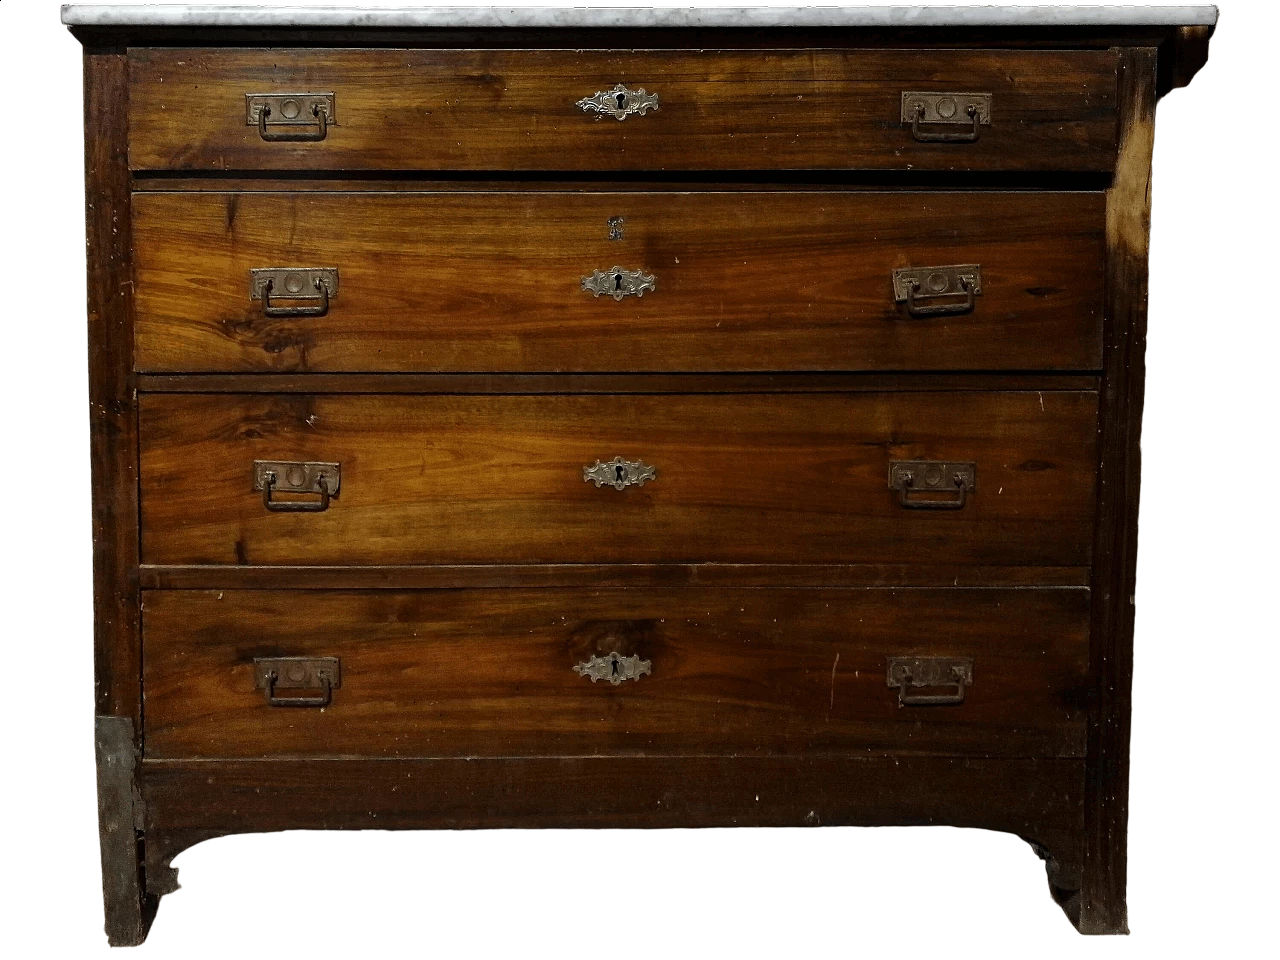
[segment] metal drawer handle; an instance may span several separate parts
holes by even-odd
[[[976,464],[971,462],[911,461],[893,461],[889,467],[889,488],[899,491],[901,507],[912,509],[962,509],[966,505],[967,493],[976,490]],[[953,494],[945,498],[913,496],[919,492]]]
[[[250,269],[250,299],[262,301],[264,317],[274,318],[323,317],[329,312],[331,298],[337,295],[339,275],[337,268],[268,267]],[[271,301],[274,293],[279,300],[305,301],[316,300],[316,305],[279,306]]]
[[[331,497],[338,496],[340,481],[340,465],[336,463],[254,461],[254,490],[262,490],[264,507],[271,512],[322,512],[328,509]],[[273,492],[308,494],[314,493],[319,495],[319,501],[282,501],[273,499]]]
[[[594,683],[602,679],[607,680],[612,685],[616,686],[627,680],[637,680],[643,675],[651,675],[651,661],[642,659],[637,655],[624,657],[615,650],[603,657],[594,655],[587,661],[572,668],[580,676],[588,678]]]
[[[326,707],[331,703],[333,689],[340,686],[340,660],[335,657],[277,657],[277,658],[254,658],[255,689],[263,689],[268,705],[284,707]],[[276,694],[277,689],[317,689],[324,691],[318,696],[281,697]]]
[[[626,461],[616,456],[613,460],[606,462],[597,460],[594,465],[583,467],[583,480],[589,482],[593,482],[597,488],[608,485],[619,491],[631,485],[640,486],[647,481],[656,479],[656,468],[641,461]]]
[[[910,316],[923,317],[966,314],[974,309],[976,296],[982,293],[981,267],[977,263],[945,266],[901,268],[892,272],[895,301],[906,304]],[[956,301],[947,298],[963,295],[964,300]]]
[[[602,295],[610,296],[617,302],[630,295],[642,297],[646,291],[656,291],[656,277],[639,270],[629,270],[616,265],[607,271],[595,270],[590,276],[581,278],[581,290],[592,293],[596,299]]]
[[[921,142],[950,143],[967,143],[979,140],[980,126],[989,125],[992,95],[988,93],[960,93],[903,91],[901,99],[901,122],[910,122],[914,139]],[[955,130],[962,124],[967,129]],[[923,129],[927,127],[939,127],[943,129]]]
[[[927,657],[888,657],[887,662],[887,687],[898,688],[899,706],[923,706],[957,704],[964,702],[967,687],[973,683],[973,660],[969,658]],[[954,693],[926,695],[909,693],[911,688],[948,686],[955,685]]]
[[[330,123],[336,123],[336,107],[334,93],[302,93],[298,94],[246,94],[247,124],[257,125],[261,140],[268,142],[317,142],[326,139]]]
[[[610,90],[598,91],[592,95],[578,100],[576,105],[586,112],[595,112],[610,115],[621,121],[634,114],[645,115],[650,108],[656,112],[659,108],[659,95],[649,94],[642,88],[632,90],[619,82]]]

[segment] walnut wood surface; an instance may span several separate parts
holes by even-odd
[[[1094,369],[1101,363],[1103,193],[647,193],[286,194],[142,194],[135,197],[138,368],[149,371],[626,371]],[[893,299],[892,271],[898,267],[980,263],[983,289],[971,314],[917,319]],[[340,288],[324,318],[272,319],[249,296],[250,270],[279,264],[338,267]],[[658,289],[619,301],[582,291],[581,278],[617,265],[654,275]],[[609,240],[608,220],[624,217],[623,240]]]
[[[401,592],[162,591],[145,594],[143,620],[148,755],[156,758],[314,756],[725,755],[892,751],[992,755],[1082,755],[1088,659],[1088,590],[801,590],[696,588],[671,590],[505,590]],[[325,710],[272,707],[254,686],[253,657],[324,656],[341,658],[341,685]],[[903,708],[885,678],[886,656],[972,656],[975,680],[962,705]],[[613,651],[651,661],[653,674],[615,686],[578,676],[572,667]]]
[[[490,397],[149,395],[140,400],[143,561],[153,564],[358,564],[614,562],[868,562],[1081,565],[1089,561],[1094,497],[1096,394],[1084,392]],[[269,514],[251,485],[254,459],[338,462],[342,465],[341,494],[323,514]],[[963,510],[906,510],[888,484],[889,462],[901,459],[975,461],[979,486]],[[657,480],[621,491],[583,481],[583,467],[619,456],[656,466]]]
[[[131,50],[130,163],[134,169],[543,170],[802,169],[1105,170],[1115,161],[1116,50],[959,50],[749,51],[159,49]],[[992,92],[992,121],[975,144],[918,143],[900,119],[902,91]],[[246,119],[245,94],[273,92],[334,92],[337,120],[324,141],[309,144],[264,142]],[[578,108],[577,101],[620,82],[660,95],[660,110],[622,121]]]

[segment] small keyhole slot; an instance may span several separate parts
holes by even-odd
[[[626,95],[621,93],[615,95],[616,103],[619,110],[625,109],[626,105]]]
[[[614,275],[615,285],[614,290],[619,292],[622,288],[622,284],[623,278],[622,274],[619,273]]]
[[[616,659],[611,659],[611,676],[615,677],[619,675],[619,661]]]
[[[626,468],[622,465],[618,465],[615,467],[616,479],[619,483],[626,479]]]

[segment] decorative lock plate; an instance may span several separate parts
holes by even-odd
[[[898,689],[900,705],[933,705],[956,704],[964,701],[966,688],[973,683],[973,659],[964,657],[888,657],[887,662],[887,687]],[[913,689],[930,687],[955,687],[953,692],[929,695],[911,693]]]
[[[246,125],[258,127],[261,138],[269,142],[313,142],[326,139],[329,125],[337,125],[335,94],[331,92],[314,92],[308,93],[246,94]]]
[[[623,657],[616,650],[605,656],[594,655],[587,661],[573,667],[574,672],[583,677],[589,678],[593,683],[603,679],[616,686],[627,680],[638,680],[641,675],[651,675],[651,661],[641,659],[638,655]]]
[[[253,461],[253,490],[262,491],[264,504],[268,510],[275,512],[319,512],[328,508],[330,498],[338,496],[340,485],[340,463],[315,462]],[[273,499],[273,493],[308,494],[320,494],[319,501],[282,501]]]
[[[597,460],[595,464],[583,467],[583,480],[589,482],[593,482],[597,488],[607,484],[618,490],[634,485],[641,486],[647,481],[656,479],[656,468],[641,461],[626,461],[616,456],[613,460],[606,462]]]
[[[267,702],[274,706],[327,706],[331,699],[332,690],[341,687],[340,660],[335,657],[275,657],[254,659],[255,689],[264,690]],[[276,691],[285,689],[304,690],[322,690],[322,695],[314,697],[277,697]]]
[[[656,291],[656,278],[639,270],[628,270],[615,265],[607,271],[595,270],[592,275],[581,279],[581,290],[592,293],[597,298],[602,295],[612,296],[615,301],[621,301],[624,297],[633,295],[641,298],[646,291]]]
[[[642,88],[632,90],[620,83],[610,90],[599,91],[576,102],[584,112],[594,112],[610,115],[621,121],[634,114],[645,115],[650,108],[656,112],[659,108],[659,95],[649,94]]]
[[[959,509],[964,507],[968,493],[976,491],[976,464],[972,462],[919,461],[892,461],[889,466],[888,487],[899,492],[902,507],[922,509]],[[921,493],[947,495],[940,498],[916,496]]]

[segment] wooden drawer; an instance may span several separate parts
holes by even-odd
[[[137,368],[149,372],[272,371],[586,372],[818,370],[1088,370],[1100,367],[1105,219],[1103,194],[1007,192],[333,193],[145,193],[134,196]],[[337,287],[323,317],[265,317],[266,300],[250,298],[252,270],[279,266],[337,269]],[[981,293],[898,303],[893,276],[895,269],[977,264]],[[582,289],[584,278],[615,267],[642,272],[654,287],[619,298]],[[321,310],[319,301],[284,301],[286,309]],[[917,317],[942,305],[959,313]]]
[[[729,562],[757,563],[858,562],[1074,566],[1089,563],[1093,527],[1097,394],[1083,391],[999,392],[958,391],[783,395],[557,395],[553,396],[231,395],[144,395],[140,401],[142,559],[151,564],[371,565],[390,564]],[[254,486],[255,460],[339,463],[339,494],[319,513],[269,513]],[[891,463],[914,460],[973,462],[977,484],[961,509],[906,509],[889,483]],[[656,478],[620,489],[585,481],[584,468],[617,458],[653,466]]]
[[[1083,750],[1089,597],[1088,590],[670,589],[666,590],[374,591],[148,591],[143,598],[145,734],[149,757],[649,755],[659,754],[744,755],[879,751],[997,755],[1081,756]],[[254,658],[337,657],[338,684],[326,709],[272,706],[255,672]],[[971,680],[959,704],[902,706],[887,680],[889,657],[970,660]],[[632,680],[593,682],[573,668],[615,652],[649,668]],[[959,684],[907,688],[908,698],[958,696]],[[273,696],[324,698],[322,689],[289,688]]]
[[[134,49],[130,51],[129,160],[135,170],[684,170],[1110,170],[1116,157],[1118,52],[1111,50],[588,51],[558,50]],[[903,115],[903,93],[918,92],[990,93],[990,124],[980,126],[977,141],[966,143],[919,142]],[[267,143],[250,116],[247,95],[329,93],[335,100],[323,141]],[[582,108],[578,102],[619,85],[659,96],[658,109],[617,118]],[[973,132],[971,125],[948,123],[920,134]],[[281,132],[318,135],[318,123]]]

